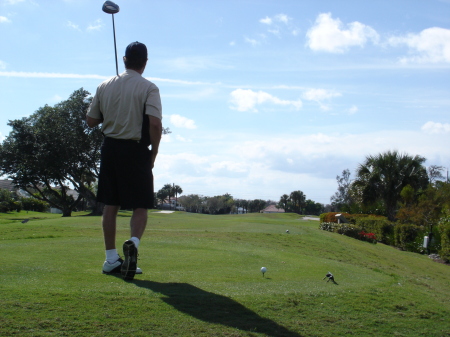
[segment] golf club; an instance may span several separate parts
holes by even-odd
[[[114,18],[114,14],[118,13],[120,9],[118,5],[111,1],[105,1],[102,7],[102,9],[105,13],[113,15],[112,16],[113,29],[114,43],[115,55],[116,69],[116,73],[118,76],[118,68],[117,53],[116,42],[115,29]]]

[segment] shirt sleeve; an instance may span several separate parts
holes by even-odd
[[[96,119],[102,119],[102,114],[100,108],[100,102],[98,98],[98,88],[97,91],[93,98],[91,103],[88,109],[87,114],[90,117]]]
[[[160,95],[159,90],[155,85],[150,91],[147,98],[146,105],[146,114],[152,116],[156,117],[162,120],[162,107]]]

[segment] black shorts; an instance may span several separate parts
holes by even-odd
[[[102,145],[101,152],[101,160],[98,187],[97,201],[109,205],[121,206],[122,209],[149,208],[154,208],[153,176],[151,166],[151,151],[144,145],[136,141],[116,139],[106,137]]]

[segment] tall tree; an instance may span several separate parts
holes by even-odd
[[[373,156],[371,155],[367,156],[364,162],[358,166],[354,183],[361,190],[362,202],[365,204],[375,203],[380,200],[383,203],[387,217],[391,220],[395,220],[397,205],[401,198],[401,192],[403,188],[409,184],[415,191],[426,188],[428,184],[428,179],[426,170],[423,164],[426,159],[418,155],[412,156],[394,151],[390,151]]]
[[[342,171],[342,176],[336,176],[336,180],[338,185],[338,189],[336,193],[330,198],[331,203],[338,211],[351,212],[351,205],[353,202],[350,191],[351,183],[350,175],[351,175],[349,168]]]
[[[79,88],[67,100],[57,104],[53,107],[47,105],[39,109],[33,114],[22,119],[9,121],[12,130],[0,147],[0,172],[13,180],[14,184],[39,199],[49,203],[53,207],[63,210],[63,216],[70,216],[72,211],[83,197],[92,203],[96,205],[93,185],[98,175],[98,166],[100,155],[100,149],[103,137],[99,128],[89,129],[85,122],[85,115],[90,103],[89,92]],[[69,193],[69,184],[80,194],[74,199]]]
[[[283,208],[285,212],[288,212],[288,205],[290,201],[289,195],[285,194],[284,194],[280,197],[279,204],[277,204],[281,207],[279,208]]]
[[[156,193],[156,200],[160,202],[161,206],[162,208],[162,206],[167,198],[168,198],[169,194],[168,190],[163,188]]]
[[[175,196],[174,195],[174,192],[173,185],[169,183],[163,185],[162,190],[165,190],[169,199],[169,202],[171,208],[171,197]]]
[[[324,208],[324,205],[315,202],[309,199],[307,199],[305,204],[304,212],[305,214],[314,215],[319,215],[323,212]]]
[[[293,207],[294,212],[301,214],[302,214],[302,210],[305,205],[306,201],[306,197],[305,195],[302,191],[299,190],[291,192],[290,197],[291,202]]]
[[[175,202],[175,207],[177,206],[178,200],[178,194],[182,194],[183,192],[182,188],[178,185],[173,184],[172,189],[173,187],[173,192],[175,196],[176,204]]]
[[[445,179],[445,178],[442,173],[443,172],[445,168],[442,166],[434,165],[432,165],[427,168],[427,171],[430,183],[434,183],[437,181]]]

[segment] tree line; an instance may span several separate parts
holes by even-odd
[[[427,168],[424,164],[427,159],[418,155],[411,155],[394,151],[388,151],[374,155],[370,155],[365,158],[364,162],[358,165],[353,179],[349,169],[344,170],[341,175],[336,177],[338,187],[337,191],[331,198],[331,211],[338,211],[353,214],[374,214],[386,216],[389,220],[407,224],[432,225],[438,222],[441,217],[449,213],[450,207],[450,185],[448,179],[442,174],[445,170],[443,166],[432,165]]]
[[[158,207],[162,208],[164,204],[170,203],[171,198],[175,198],[175,205],[181,205],[186,212],[213,214],[226,214],[249,213],[260,212],[271,205],[286,212],[295,212],[301,214],[319,215],[324,209],[324,205],[305,198],[303,191],[293,191],[289,195],[285,194],[281,197],[279,202],[271,200],[254,199],[250,200],[235,198],[228,193],[212,197],[195,194],[184,195],[177,198],[183,191],[181,186],[173,184],[165,184],[159,191],[155,193],[155,201],[157,199]],[[174,206],[172,209],[176,209]]]
[[[280,198],[279,203],[278,201],[277,207],[285,210],[285,212],[294,212],[299,214],[318,215],[324,211],[324,205],[320,203],[315,202],[310,199],[306,199],[306,195],[302,191],[298,190],[292,192],[288,195],[289,194],[283,194]]]

